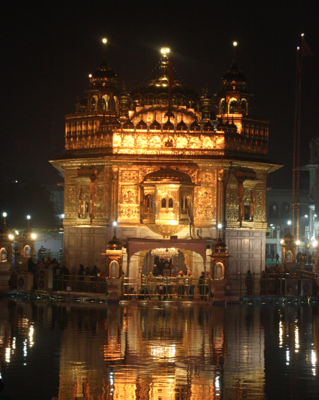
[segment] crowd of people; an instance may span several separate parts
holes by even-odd
[[[261,271],[261,276],[259,281],[260,291],[259,290],[260,295],[273,294],[278,295],[284,292],[284,287],[280,284],[284,285],[283,278],[289,278],[290,272],[285,264],[281,268],[277,263],[275,267],[272,271],[266,264],[265,270]],[[253,295],[254,278],[250,270],[248,270],[246,276],[245,280],[246,292],[247,295]]]

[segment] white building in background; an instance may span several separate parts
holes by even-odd
[[[307,189],[301,189],[299,198],[300,200],[299,227],[300,251],[304,251],[307,245],[319,239],[319,144],[319,136],[312,139],[309,145],[310,149],[310,159],[308,164],[300,168],[301,174],[300,181],[308,180],[309,182]],[[291,208],[292,200],[292,189],[271,189],[267,191],[267,225],[266,244],[266,260],[272,260],[276,261],[276,255],[278,252],[281,261],[281,250],[280,241],[286,233],[291,232],[292,212]],[[306,171],[310,176],[305,175]]]

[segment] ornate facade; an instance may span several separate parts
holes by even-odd
[[[247,90],[245,77],[234,61],[222,79],[220,89],[216,96],[216,104],[205,89],[201,96],[180,81],[174,80],[167,49],[163,48],[157,76],[128,94],[125,88],[119,89],[117,75],[111,70],[104,57],[98,69],[91,75],[85,98],[77,103],[75,113],[66,115],[65,136],[65,152],[61,158],[51,163],[64,174],[64,248],[65,262],[71,270],[77,269],[80,263],[105,269],[105,248],[112,235],[112,221],[118,221],[117,236],[125,244],[126,238],[169,239],[171,235],[190,239],[207,238],[209,243],[217,238],[219,223],[230,253],[229,272],[244,272],[248,269],[259,272],[265,263],[266,201],[266,179],[268,173],[278,168],[267,159],[268,149],[268,121],[250,116],[251,95]],[[197,254],[184,256],[196,277],[203,266],[203,260]],[[138,276],[142,261],[137,256],[131,260],[130,275]]]

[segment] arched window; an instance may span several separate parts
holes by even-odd
[[[166,200],[164,197],[161,201],[161,208],[166,208]]]
[[[27,244],[24,248],[24,256],[27,257],[31,257],[31,247],[28,245]]]
[[[229,113],[232,113],[230,114],[238,112],[238,104],[236,100],[231,100],[229,104]]]
[[[286,218],[290,216],[290,210],[289,203],[287,202],[283,202],[281,206],[281,216],[282,218]]]
[[[91,102],[91,111],[95,111],[96,109],[96,101],[95,97],[92,97]]]
[[[214,278],[215,280],[219,280],[223,278],[223,273],[224,267],[222,263],[219,262],[215,265],[214,270]]]
[[[272,202],[269,207],[269,217],[276,218],[277,218],[278,214],[278,207],[276,202]]]
[[[188,194],[184,194],[181,198],[180,205],[181,203],[181,214],[187,214],[191,207],[191,196]]]
[[[168,206],[169,208],[173,208],[173,199],[171,198],[169,198]]]
[[[219,110],[220,114],[224,114],[225,112],[225,99],[223,99],[220,101],[220,105]]]
[[[106,111],[106,102],[104,98],[103,97],[100,101],[100,108],[102,111]]]
[[[241,113],[244,115],[246,115],[247,111],[247,103],[245,99],[244,98],[241,102]]]
[[[7,259],[7,250],[5,248],[1,248],[1,261],[6,261]]]
[[[113,260],[109,265],[109,276],[114,278],[118,278],[119,276],[119,263],[117,261]]]
[[[144,210],[145,214],[152,213],[153,209],[153,199],[151,195],[149,194],[145,196],[144,197]]]

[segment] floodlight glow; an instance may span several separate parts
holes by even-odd
[[[235,47],[239,44],[235,41],[233,43],[234,48]]]
[[[92,78],[92,74],[87,75],[90,77],[88,78]]]
[[[308,215],[305,215],[305,218],[308,218]]]
[[[8,235],[8,236],[10,240],[13,240],[14,238],[15,237],[11,234]]]
[[[64,219],[65,218],[65,214],[61,214],[61,218]]]
[[[29,215],[28,214],[26,218],[29,220],[31,219],[31,216]]]
[[[107,43],[107,39],[105,38],[103,38],[102,41],[105,45]]]
[[[222,228],[222,224],[220,222],[217,227],[219,228],[217,229],[221,229]]]
[[[5,219],[7,217],[7,213],[6,212],[2,212],[4,213],[2,214]]]
[[[170,49],[166,47],[165,48],[161,48],[161,52],[164,56],[164,54],[168,54],[170,51]]]
[[[115,227],[118,225],[117,222],[118,221],[115,221],[111,224]]]
[[[291,220],[288,220],[287,224],[290,225],[291,225]]]
[[[31,238],[35,240],[37,236],[35,235],[37,234],[32,233],[31,236]]]
[[[317,247],[318,245],[318,241],[316,240],[315,239],[312,243],[313,248],[314,247]]]
[[[280,242],[280,244],[284,244],[284,240],[282,239]]]
[[[301,240],[296,240],[295,244],[298,246],[299,246],[301,242],[299,241]]]
[[[302,32],[301,37],[304,37],[304,33],[303,34]]]
[[[317,214],[314,214],[313,217],[316,218],[317,216]]]
[[[19,235],[19,231],[15,230],[15,234],[18,235]]]

